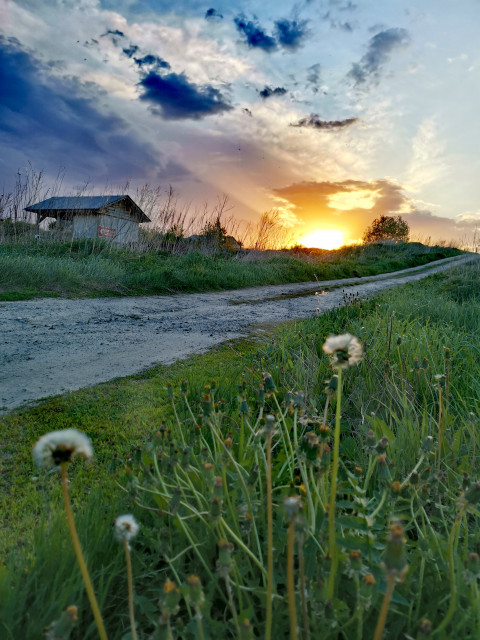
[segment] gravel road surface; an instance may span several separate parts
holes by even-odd
[[[201,353],[226,340],[248,335],[261,324],[273,324],[314,315],[318,306],[320,313],[342,304],[344,291],[365,297],[391,287],[414,281],[479,256],[467,255],[438,261],[429,265],[378,276],[330,281],[256,287],[238,290],[165,296],[82,299],[37,299],[29,301],[0,303],[0,414],[40,399],[135,373],[160,363],[168,364],[196,353]],[[324,295],[314,296],[323,289],[328,289]]]

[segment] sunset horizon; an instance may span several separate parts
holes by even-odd
[[[241,226],[255,225],[264,211],[276,211],[291,241],[327,249],[360,242],[366,229],[377,217],[401,215],[410,226],[411,237],[468,244],[480,222],[477,185],[479,135],[475,108],[480,68],[474,26],[480,15],[480,4],[471,0],[454,12],[448,2],[425,1],[421,9],[411,0],[385,6],[370,1],[306,0],[302,3],[242,1],[234,4],[183,0],[175,4],[154,0],[1,1],[0,47],[2,84],[6,89],[0,99],[2,154],[0,161],[0,180],[5,193],[12,189],[17,176],[29,165],[44,175],[46,185],[53,184],[60,168],[64,173],[62,194],[76,193],[89,184],[115,192],[113,185],[129,184],[130,196],[144,184],[174,189],[180,205],[194,211],[227,196],[235,219]]]

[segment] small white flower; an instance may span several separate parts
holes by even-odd
[[[362,359],[363,355],[363,347],[357,337],[347,333],[336,336],[332,335],[327,338],[323,346],[323,350],[326,354],[331,356],[332,364],[337,367],[346,368],[351,365],[359,363]]]
[[[138,533],[140,528],[139,525],[132,514],[126,514],[116,518],[115,523],[115,533],[117,540],[121,541],[125,540],[128,542],[135,537]]]
[[[68,462],[77,457],[88,459],[92,458],[93,454],[93,449],[90,440],[86,435],[75,429],[67,429],[65,430],[53,431],[41,437],[34,446],[33,451],[34,462],[41,467],[52,467],[57,466],[64,462]]]

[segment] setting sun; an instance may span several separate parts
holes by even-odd
[[[344,243],[344,233],[339,230],[326,229],[328,230],[315,230],[299,238],[298,242],[308,248],[317,248],[330,250],[341,247]]]

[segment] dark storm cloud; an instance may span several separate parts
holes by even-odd
[[[277,48],[277,44],[275,38],[268,36],[263,28],[259,24],[257,21],[247,21],[244,16],[237,16],[234,21],[238,31],[244,35],[247,43],[252,48],[259,48],[267,52],[272,52]]]
[[[403,28],[391,28],[378,33],[370,39],[367,51],[361,59],[359,63],[354,63],[348,75],[354,80],[357,85],[365,83],[371,76],[377,75],[394,50],[404,46],[408,44],[410,40],[409,32]]]
[[[209,8],[206,12],[205,17],[206,20],[211,21],[221,20],[223,19],[223,15],[213,8]]]
[[[269,86],[265,86],[264,90],[259,91],[259,95],[264,99],[266,99],[273,96],[282,96],[286,94],[287,90],[283,87],[279,87],[273,88]]]
[[[116,115],[99,111],[97,107],[100,90],[92,85],[83,85],[71,79],[51,78],[46,67],[22,49],[18,40],[0,38],[0,86],[7,90],[0,92],[0,131],[4,152],[0,158],[0,163],[6,172],[13,172],[16,167],[11,163],[31,161],[33,165],[55,174],[62,165],[70,172],[75,172],[79,179],[94,176],[96,181],[119,180],[128,176],[134,178],[144,176],[146,171],[158,161],[149,146],[136,140],[125,121]]]
[[[275,22],[275,31],[278,42],[284,48],[294,51],[298,49],[309,34],[309,31],[307,27],[309,21],[303,20],[294,20],[282,19]]]
[[[173,73],[162,75],[152,71],[143,77],[139,83],[143,90],[140,99],[150,103],[152,112],[159,115],[168,120],[181,119],[189,119],[198,120],[210,115],[222,113],[233,109],[231,105],[217,89],[209,85],[197,85],[189,80],[184,73],[179,74]]]
[[[298,127],[304,127],[322,130],[328,130],[344,128],[355,124],[358,120],[358,118],[350,118],[342,120],[327,121],[320,118],[319,114],[310,114],[310,115],[301,119],[297,123],[293,123],[289,126]]]
[[[170,64],[166,61],[159,57],[151,54],[147,54],[141,58],[134,58],[135,62],[139,68],[143,68],[145,66],[154,66],[158,69],[170,69]]]

